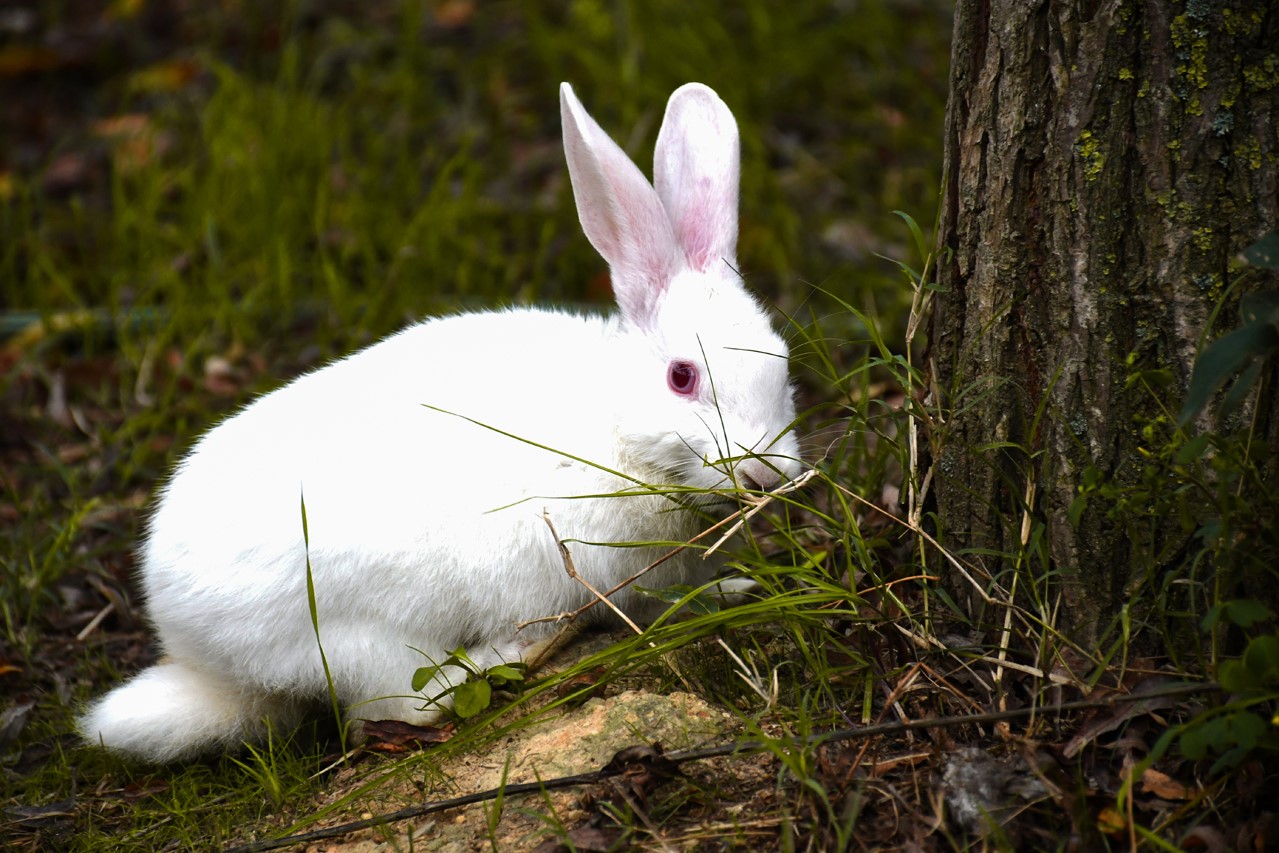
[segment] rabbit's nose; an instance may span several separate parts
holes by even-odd
[[[755,458],[741,460],[736,467],[738,483],[743,489],[751,491],[768,491],[780,485],[782,481],[781,475],[761,459]]]

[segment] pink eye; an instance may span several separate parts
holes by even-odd
[[[692,396],[696,390],[698,379],[698,369],[693,363],[686,361],[672,361],[668,368],[668,385],[672,391],[683,396]]]

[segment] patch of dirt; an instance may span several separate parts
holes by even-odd
[[[688,749],[729,739],[738,726],[732,716],[691,694],[680,692],[662,695],[632,689],[616,695],[588,701],[585,705],[511,735],[484,751],[454,758],[436,768],[449,782],[429,787],[422,795],[426,802],[500,786],[505,768],[508,785],[588,772],[601,768],[620,751],[630,746],[659,744],[666,749]],[[366,831],[351,839],[307,847],[313,851],[377,851],[402,849],[411,840],[414,849],[450,853],[487,848],[493,839],[501,850],[531,850],[549,839],[547,818],[571,830],[588,822],[593,814],[581,788],[552,791],[507,801],[499,824],[490,836],[489,821],[493,803],[471,805],[394,828],[389,838],[386,831]]]

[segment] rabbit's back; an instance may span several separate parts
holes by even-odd
[[[365,350],[306,375],[256,401],[206,434],[176,471],[151,522],[148,552],[200,549],[213,560],[275,544],[291,547],[302,542],[302,500],[313,541],[340,543],[351,538],[419,545],[417,528],[432,517],[469,517],[524,498],[564,469],[564,458],[545,448],[562,449],[607,465],[613,452],[606,402],[594,391],[588,400],[547,390],[547,376],[607,373],[606,357],[581,358],[584,347],[598,353],[607,324],[600,318],[526,310],[447,317],[419,323]],[[536,339],[538,356],[530,358],[523,343]]]
[[[497,636],[513,624],[580,606],[583,589],[567,579],[541,511],[548,507],[561,535],[594,541],[675,540],[689,534],[688,519],[659,497],[576,499],[618,490],[628,484],[594,467],[616,465],[608,395],[598,384],[613,368],[607,355],[583,360],[582,352],[608,352],[599,339],[616,333],[608,320],[556,312],[520,310],[428,320],[265,396],[205,435],[166,487],[143,552],[143,582],[150,610],[167,651],[181,658],[202,657],[213,667],[278,688],[282,680],[313,684],[319,676],[306,587],[308,556],[327,645],[357,658],[391,637],[419,636],[447,649],[469,637]],[[574,548],[581,569],[603,583],[642,566],[650,552],[579,545]],[[617,500],[651,502],[650,513],[618,512]],[[626,521],[647,518],[645,529],[627,528]],[[303,540],[303,501],[309,542]],[[576,460],[554,451],[571,448]]]

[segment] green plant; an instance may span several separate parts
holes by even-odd
[[[1258,438],[1256,416],[1240,425],[1229,418],[1254,394],[1254,409],[1265,404],[1259,380],[1265,361],[1279,351],[1279,291],[1253,293],[1241,299],[1241,325],[1205,347],[1195,364],[1183,407],[1176,417],[1161,403],[1161,413],[1136,425],[1145,440],[1139,477],[1124,484],[1109,481],[1094,469],[1085,470],[1072,516],[1089,500],[1105,500],[1109,516],[1125,528],[1156,595],[1153,616],[1175,662],[1192,674],[1214,672],[1226,698],[1180,723],[1170,724],[1124,785],[1119,798],[1121,812],[1133,795],[1132,782],[1177,745],[1182,756],[1193,761],[1212,759],[1206,774],[1214,778],[1256,758],[1273,760],[1279,753],[1279,627],[1276,623],[1274,588],[1279,578],[1279,485],[1273,480],[1274,450]],[[1165,401],[1173,380],[1167,370],[1141,370],[1134,367],[1128,386]],[[1251,264],[1276,269],[1279,232],[1272,232],[1243,253]],[[1212,429],[1193,434],[1188,427],[1226,385]],[[1153,532],[1171,517],[1180,536],[1158,536]]]
[[[1246,630],[1268,625],[1272,631],[1251,637],[1240,657],[1223,660],[1218,667],[1217,679],[1230,698],[1225,704],[1205,711],[1184,727],[1179,740],[1181,753],[1194,760],[1205,758],[1211,753],[1218,755],[1208,772],[1213,775],[1224,769],[1236,767],[1257,751],[1279,756],[1279,631],[1274,628],[1275,614],[1263,604],[1252,599],[1241,599],[1220,603],[1203,618],[1205,631],[1214,631],[1222,621]]]
[[[490,805],[485,807],[485,815],[488,840],[492,850],[496,853],[501,849],[498,840],[498,831],[505,805],[505,790],[508,780],[510,768],[510,757],[508,753],[507,759],[504,763],[498,786],[499,794]]]
[[[263,745],[245,744],[245,749],[248,755],[247,760],[228,755],[230,762],[244,771],[248,777],[255,781],[272,805],[277,808],[281,807],[295,791],[296,784],[282,768],[281,753],[288,748],[288,743],[277,745],[276,733],[272,727],[268,724],[266,741]]]
[[[1196,361],[1185,402],[1179,418],[1180,425],[1184,426],[1206,407],[1214,394],[1233,379],[1233,385],[1223,398],[1219,408],[1219,418],[1223,419],[1239,408],[1258,379],[1265,360],[1279,351],[1279,291],[1263,291],[1246,295],[1240,301],[1240,325],[1205,348]],[[1248,247],[1243,253],[1246,260],[1254,265],[1279,271],[1279,229],[1263,237]]]
[[[1257,407],[1266,405],[1258,382],[1267,359],[1279,351],[1279,290],[1248,294],[1240,300],[1241,325],[1206,346],[1195,363],[1183,405],[1175,416],[1168,402],[1174,378],[1167,368],[1142,369],[1136,352],[1129,355],[1126,390],[1146,393],[1158,404],[1156,413],[1134,421],[1143,441],[1140,460],[1122,480],[1091,467],[1085,469],[1067,516],[1075,524],[1090,501],[1102,500],[1109,518],[1123,527],[1131,544],[1133,566],[1145,568],[1146,580],[1156,592],[1155,618],[1176,659],[1199,640],[1198,626],[1208,633],[1210,662],[1215,665],[1228,651],[1239,629],[1253,626],[1220,616],[1242,612],[1234,599],[1242,588],[1256,589],[1262,599],[1278,577],[1279,541],[1273,520],[1279,515],[1279,490],[1272,481],[1273,451],[1256,433],[1257,420],[1235,425],[1229,418],[1254,393]],[[1249,264],[1277,269],[1278,230],[1251,244],[1243,254]],[[1220,389],[1229,385],[1220,402],[1215,428],[1194,434],[1189,425]],[[1246,599],[1265,611],[1267,605],[1260,600]],[[1209,613],[1199,624],[1199,613]]]
[[[438,704],[443,697],[451,696],[453,700],[452,712],[462,719],[469,719],[488,709],[492,705],[494,691],[516,689],[522,686],[527,666],[522,663],[502,663],[483,669],[470,658],[463,647],[459,646],[442,662],[417,669],[412,676],[412,690],[420,692],[442,675],[445,668],[461,668],[465,674],[465,679],[459,683],[454,683],[439,694],[427,698],[427,706]]]

